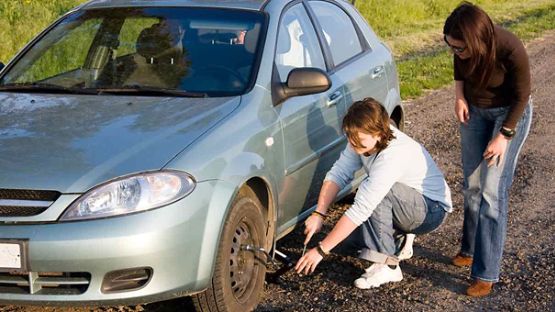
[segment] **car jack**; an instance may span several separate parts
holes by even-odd
[[[294,267],[294,263],[288,256],[274,248],[273,256],[268,253],[264,248],[254,246],[249,244],[250,245],[242,245],[240,249],[247,251],[252,251],[256,253],[261,253],[265,255],[266,259],[265,266],[270,270],[274,267],[280,267],[274,271],[266,272],[266,280],[268,283],[279,284],[281,283],[280,278],[283,275]],[[281,262],[281,266],[280,265],[275,259],[279,260]]]

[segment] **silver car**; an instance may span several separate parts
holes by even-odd
[[[151,302],[191,294],[198,309],[254,310],[262,292],[268,262],[279,241],[314,209],[322,180],[347,142],[341,130],[342,119],[351,102],[371,96],[387,107],[393,122],[402,127],[403,117],[396,70],[392,55],[350,3],[340,0],[181,0],[177,1],[93,0],[73,9],[32,40],[0,72],[0,304],[86,304],[101,305]],[[359,173],[354,182],[341,192],[341,197],[355,189],[363,177]]]

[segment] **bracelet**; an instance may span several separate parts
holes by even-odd
[[[510,129],[505,127],[501,127],[500,129],[500,133],[504,136],[506,137],[504,138],[510,139],[515,135],[516,131],[514,129]]]
[[[313,215],[317,215],[321,217],[325,220],[327,217],[327,215],[322,213],[315,210],[310,214]]]
[[[327,256],[330,253],[325,251],[324,251],[321,246],[321,241],[316,247],[317,252],[323,257]]]

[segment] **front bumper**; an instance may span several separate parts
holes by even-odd
[[[226,199],[231,198],[233,190],[215,182],[198,183],[194,192],[184,199],[165,207],[132,215],[96,220],[47,224],[9,225],[0,225],[0,239],[19,239],[28,241],[28,257],[30,280],[42,274],[84,274],[90,277],[86,290],[79,294],[70,294],[62,292],[65,286],[61,285],[61,292],[52,291],[52,288],[36,288],[14,287],[6,282],[8,273],[0,273],[0,303],[19,304],[81,304],[94,305],[142,303],[200,292],[206,288],[210,280],[221,226],[227,206]],[[151,277],[147,284],[137,289],[108,293],[102,293],[101,286],[106,273],[118,270],[144,267],[152,269]]]

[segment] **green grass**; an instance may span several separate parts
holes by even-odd
[[[404,99],[408,99],[418,97],[428,90],[438,89],[453,82],[452,55],[440,38],[437,44],[428,46],[419,51],[413,51],[404,55],[397,57],[397,63],[400,82],[401,96]],[[526,10],[520,15],[513,19],[505,19],[500,24],[512,31],[525,41],[538,37],[546,30],[555,29],[555,5],[530,10]]]
[[[421,95],[424,91],[437,89],[453,81],[452,58],[452,54],[446,50],[442,50],[425,55],[415,56],[403,61],[397,62],[398,72],[400,83],[401,95],[403,99]]]
[[[541,35],[546,30],[555,29],[555,3],[549,7],[528,11],[526,15],[521,16],[517,19],[505,21],[501,24],[512,31],[522,39],[526,41],[527,40],[535,38]]]
[[[456,0],[356,0],[356,6],[380,37],[385,40],[393,50],[396,56],[401,56],[413,53],[437,44],[441,39],[442,28],[445,19],[450,13],[461,1]],[[553,0],[528,0],[524,1],[514,0],[483,0],[474,2],[482,7],[496,22],[501,23],[508,20],[517,20],[528,11],[553,6]]]
[[[0,48],[0,61],[7,63],[15,54],[19,50],[29,41],[41,31],[59,17],[70,9],[85,1],[83,0],[0,0],[0,38],[2,38],[2,44]]]
[[[445,19],[461,0],[357,0],[356,6],[376,32],[393,49],[397,62],[401,85],[401,95],[403,99],[417,97],[427,90],[440,88],[452,82],[452,57],[444,45],[442,39],[442,27]],[[86,1],[84,0],[0,0],[0,37],[3,41],[0,51],[0,61],[6,63],[20,49],[43,29],[68,10]],[[538,37],[546,30],[555,29],[555,5],[552,0],[479,0],[474,2],[481,6],[497,22],[507,27],[525,41]]]

